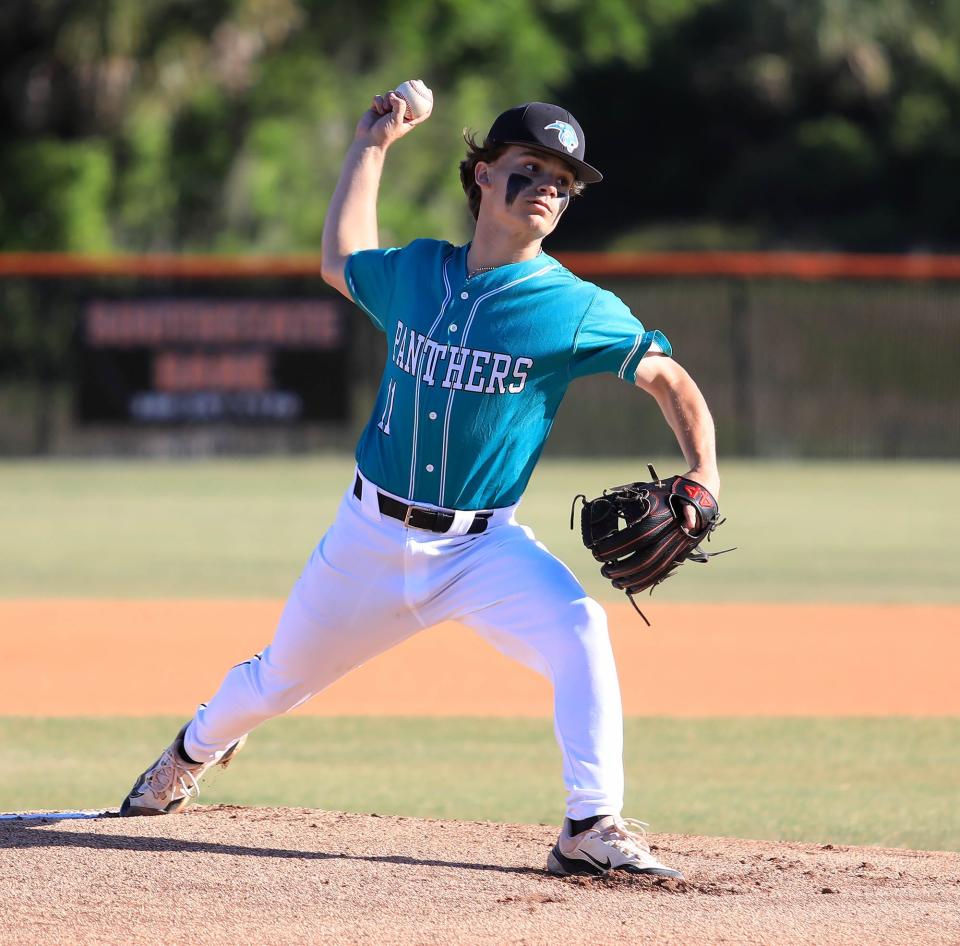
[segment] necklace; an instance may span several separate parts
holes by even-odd
[[[468,274],[468,278],[471,278],[482,273],[490,271],[499,267],[493,266],[487,266],[474,269]]]

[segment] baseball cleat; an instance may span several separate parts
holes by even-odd
[[[547,869],[550,873],[562,876],[573,875],[597,876],[615,870],[638,874],[682,879],[681,872],[663,865],[651,853],[644,832],[645,824],[638,821],[605,815],[592,827],[577,835],[571,835],[569,819],[565,820],[557,843],[548,856]]]
[[[189,722],[182,728],[173,742],[161,755],[154,764],[141,774],[120,807],[120,817],[170,814],[180,812],[200,795],[199,783],[206,772],[216,766],[226,767],[246,742],[246,735],[230,746],[220,757],[209,762],[196,764],[185,760],[183,756],[183,738]]]

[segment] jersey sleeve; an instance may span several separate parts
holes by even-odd
[[[650,351],[658,351],[667,356],[672,355],[672,347],[665,335],[658,330],[647,331],[642,324],[616,295],[603,289],[598,289],[581,322],[575,338],[571,363],[571,376],[577,377],[610,372],[631,384],[641,359]]]
[[[368,314],[371,320],[381,331],[385,331],[388,310],[393,296],[401,250],[396,248],[363,250],[355,251],[346,259],[344,275],[347,287],[355,303]]]

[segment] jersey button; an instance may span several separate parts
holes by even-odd
[[[437,418],[437,413],[432,411],[428,415],[430,420],[436,420]]]
[[[462,300],[466,300],[470,297],[469,296],[468,292],[465,291],[461,292],[460,297]]]
[[[427,464],[425,468],[427,472],[433,473],[434,469],[434,465],[432,464]]]
[[[453,333],[455,333],[458,329],[458,325],[455,323],[453,323],[449,325],[449,331]]]

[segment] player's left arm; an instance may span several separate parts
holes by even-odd
[[[670,356],[651,353],[642,358],[635,373],[635,384],[656,400],[668,424],[672,429],[690,469],[684,475],[706,487],[715,497],[719,497],[720,479],[717,463],[714,422],[703,394],[689,373]],[[685,506],[689,527],[695,528],[694,513],[691,506]]]

